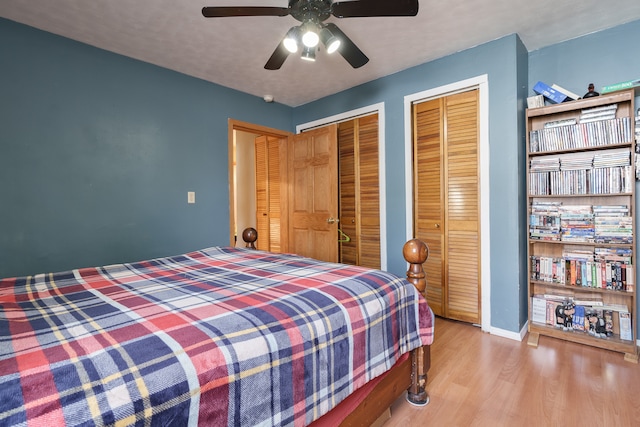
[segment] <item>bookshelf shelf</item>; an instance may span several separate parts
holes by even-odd
[[[635,347],[635,343],[629,341],[621,340],[618,335],[606,338],[597,338],[585,333],[576,331],[572,332],[566,332],[561,329],[551,326],[535,323],[530,323],[529,331],[530,335],[528,341],[529,345],[538,346],[531,341],[537,340],[539,335],[549,336],[556,338],[563,339],[583,344],[618,352],[625,353],[625,359],[637,363],[638,357]]]
[[[633,102],[634,96],[634,91],[632,88],[631,90],[621,91],[601,96],[574,101],[566,102],[559,104],[535,108],[531,108],[527,110],[527,117],[533,118],[543,116],[556,115],[567,112],[572,115],[578,110],[597,107],[609,104],[617,104]]]
[[[612,243],[605,243],[583,242],[564,241],[556,240],[550,240],[530,239],[529,243],[558,245],[571,246],[604,247],[617,248],[631,248],[632,244]]]
[[[550,194],[540,195],[530,195],[530,197],[539,198],[549,199],[558,198],[568,198],[591,197],[598,197],[611,198],[621,196],[631,196],[632,193],[609,193],[605,194],[595,194],[591,195],[587,194],[577,194],[555,195]]]
[[[606,149],[623,148],[630,148],[633,144],[630,142],[624,142],[626,143],[613,144],[609,144],[600,146],[576,148],[572,149],[556,150],[544,151],[530,152],[529,155],[530,158],[542,156],[546,156],[556,154],[566,154],[595,151]]]
[[[538,287],[544,287],[565,292],[567,296],[572,296],[577,293],[583,295],[586,293],[603,294],[608,294],[623,298],[633,298],[633,293],[631,292],[616,290],[591,287],[582,287],[571,285],[565,285],[557,283],[537,280],[531,280],[532,284]]]
[[[635,145],[633,141],[634,121],[634,89],[591,98],[527,110],[527,180],[529,215],[527,223],[530,237],[528,242],[529,345],[537,346],[540,335],[625,353],[625,360],[638,363],[636,319],[635,228]]]

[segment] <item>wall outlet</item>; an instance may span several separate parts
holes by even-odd
[[[195,204],[195,192],[191,191],[189,191],[188,194],[188,203],[191,204]]]

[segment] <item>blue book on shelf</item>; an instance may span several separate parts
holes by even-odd
[[[535,93],[542,95],[546,98],[553,103],[561,103],[567,100],[570,100],[567,95],[562,92],[556,90],[551,87],[540,81],[536,83],[533,89]]]

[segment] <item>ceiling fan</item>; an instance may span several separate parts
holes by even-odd
[[[236,7],[203,7],[202,12],[203,16],[208,18],[223,17],[258,16],[291,16],[302,24],[291,28],[270,57],[263,68],[270,70],[276,70],[281,67],[289,54],[302,50],[301,55],[302,59],[314,61],[320,40],[328,53],[339,52],[352,67],[358,68],[366,64],[370,60],[334,23],[323,23],[331,16],[338,18],[371,17],[387,17],[416,16],[418,11],[418,0],[359,0],[334,2],[330,0],[289,0],[288,7],[264,7],[258,6]]]

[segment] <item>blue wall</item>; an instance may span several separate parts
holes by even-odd
[[[597,91],[604,86],[640,77],[640,45],[640,22],[639,20],[604,31],[598,32],[529,53],[529,87],[532,88],[538,80],[550,84],[557,84],[581,96],[585,94],[589,83],[594,83]],[[529,95],[534,95],[531,89]]]
[[[262,99],[79,43],[0,18],[0,223],[0,277],[5,277],[150,258],[217,244],[228,244],[228,117],[290,131],[292,108],[277,104],[265,104]],[[196,191],[196,204],[187,204],[187,191]]]

